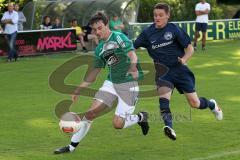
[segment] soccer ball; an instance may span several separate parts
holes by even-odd
[[[83,125],[83,123],[80,118],[76,113],[72,112],[68,112],[64,114],[63,114],[60,120],[59,124],[60,130],[61,130],[66,133],[74,133],[78,132]]]

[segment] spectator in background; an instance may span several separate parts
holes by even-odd
[[[110,20],[109,25],[110,30],[120,32],[122,32],[123,28],[124,30],[124,25],[122,21],[119,19],[118,15],[114,14],[112,19]]]
[[[19,19],[18,20],[18,31],[23,31],[23,23],[26,22],[26,18],[21,10],[20,12],[19,10],[19,6],[20,5],[16,4],[14,5],[14,9],[18,14]]]
[[[13,3],[8,3],[8,11],[7,11],[4,13],[2,18],[1,21],[5,26],[4,33],[6,34],[6,38],[9,46],[8,58],[8,62],[11,62],[13,58],[17,61],[18,55],[16,50],[16,46],[17,28],[18,18],[18,14],[15,10],[14,12],[14,7]]]
[[[84,37],[84,41],[88,42],[89,40],[93,40],[94,41],[97,46],[99,42],[99,41],[96,35],[94,34],[92,34],[92,29],[89,24],[89,23],[85,26],[83,26]]]
[[[49,16],[45,16],[43,20],[43,22],[40,26],[41,31],[42,30],[45,30],[52,29],[52,27],[51,20]]]
[[[52,29],[58,29],[63,28],[59,17],[56,17],[54,20],[54,25],[53,23]]]
[[[83,38],[85,34],[82,30],[82,29],[79,25],[78,27],[77,20],[78,19],[73,19],[71,23],[71,28],[74,28],[76,31],[77,40],[79,40],[83,50],[83,52],[88,52],[85,45],[84,38]]]
[[[198,49],[197,48],[197,41],[200,36],[199,33],[200,30],[202,33],[202,50],[205,50],[206,36],[207,27],[208,23],[208,15],[210,11],[210,4],[208,3],[204,0],[200,0],[200,2],[196,4],[195,10],[196,16],[197,14],[196,23],[195,33],[194,42],[194,50]]]

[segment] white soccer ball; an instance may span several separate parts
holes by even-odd
[[[75,133],[79,131],[84,124],[83,123],[81,120],[81,119],[76,113],[72,112],[68,112],[64,114],[63,114],[60,120],[59,125],[60,128],[63,132],[68,133]]]

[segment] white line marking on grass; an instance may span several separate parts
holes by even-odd
[[[225,157],[231,155],[236,155],[240,154],[240,150],[236,150],[236,151],[223,152],[215,154],[213,154],[207,157],[201,158],[195,158],[189,160],[206,160],[218,158]]]

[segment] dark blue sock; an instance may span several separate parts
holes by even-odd
[[[71,142],[70,146],[71,145],[76,148],[77,147],[79,143],[77,142],[78,143],[72,142]]]
[[[203,109],[210,108],[212,111],[215,107],[215,104],[212,102],[203,97],[200,97],[199,100],[200,100],[200,104],[199,109]]]
[[[172,116],[169,106],[169,100],[165,98],[159,98],[160,110],[162,119],[163,119],[165,125],[171,127],[172,129]]]

